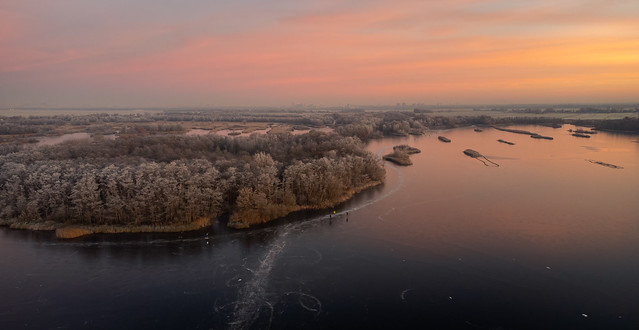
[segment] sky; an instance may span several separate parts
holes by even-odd
[[[0,5],[0,106],[129,107],[215,106],[277,106],[298,103],[321,105],[418,103],[437,104],[583,103],[639,102],[639,0],[533,0],[446,0],[342,1],[172,0],[1,0]]]

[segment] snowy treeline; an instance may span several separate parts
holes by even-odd
[[[371,154],[365,151],[359,139],[313,131],[303,135],[280,134],[230,138],[213,135],[189,137],[183,136],[157,136],[110,140],[80,141],[35,149],[25,149],[0,155],[0,218],[33,222],[50,220],[68,223],[99,224],[173,224],[190,222],[200,217],[214,217],[226,212],[232,213],[231,220],[237,225],[266,221],[302,207],[318,207],[327,206],[340,200],[352,190],[383,180],[385,173],[381,163]]]

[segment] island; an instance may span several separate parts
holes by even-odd
[[[477,151],[472,149],[466,149],[462,152],[466,155],[470,157],[478,160],[484,164],[484,165],[489,166],[499,167],[499,164],[496,163],[490,160],[486,157]]]
[[[497,130],[502,131],[518,134],[531,135],[536,135],[537,133],[532,132],[524,130],[516,129],[511,129],[494,126],[492,127]]]
[[[515,145],[515,143],[501,139],[496,140],[501,143],[502,143],[510,145]]]
[[[588,159],[585,160],[591,163],[607,167],[615,169],[623,169],[623,167],[621,166],[616,165],[600,161],[599,161]]]
[[[530,137],[536,139],[540,139],[553,140],[554,138],[549,136],[545,136],[535,133],[531,135],[530,136]]]
[[[197,136],[174,135],[134,136],[116,139],[82,140],[41,147],[35,152],[30,148],[5,153],[0,158],[0,182],[3,188],[0,203],[1,224],[20,229],[56,230],[59,237],[68,238],[93,233],[148,232],[178,232],[206,227],[223,214],[229,214],[228,227],[245,228],[279,218],[297,210],[330,208],[345,201],[361,190],[383,183],[385,176],[384,164],[373,154],[365,150],[361,140],[332,133],[312,131],[306,134],[296,135],[288,133],[229,137],[212,134]]]
[[[570,129],[568,131],[572,133],[583,134],[597,134],[597,132],[592,130],[587,130],[579,128],[579,129],[574,130]]]
[[[541,135],[537,133],[524,130],[516,129],[500,128],[502,127],[493,126],[494,129],[501,131],[509,132],[511,133],[528,135],[532,138],[536,139],[540,139],[553,140],[553,137],[545,136]]]
[[[463,153],[470,157],[475,158],[483,157],[482,154],[472,149],[467,149],[463,151]]]
[[[382,157],[385,160],[390,161],[396,164],[404,166],[408,166],[413,164],[409,155],[422,152],[419,149],[405,145],[398,145],[393,147],[393,152]]]

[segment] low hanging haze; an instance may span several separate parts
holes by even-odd
[[[286,105],[295,102],[320,105],[419,103],[471,104],[484,103],[562,103],[639,102],[639,1],[533,0],[449,0],[345,1],[323,0],[300,1],[120,0],[2,0],[0,4],[0,106],[135,107],[189,106]]]

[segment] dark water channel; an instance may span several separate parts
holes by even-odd
[[[404,142],[423,151],[412,156],[413,166],[399,168],[387,163],[387,183],[367,191],[333,211],[304,212],[249,231],[231,231],[219,223],[209,229],[210,240],[203,239],[205,232],[183,234],[96,236],[67,241],[56,240],[51,234],[0,229],[0,329],[89,328],[415,328],[506,329],[639,329],[639,145],[635,137],[601,132],[588,139],[571,136],[566,127],[560,129],[532,126],[520,128],[555,137],[553,141],[489,129],[477,133],[470,128],[433,132],[424,136],[373,141],[368,148],[381,154]],[[490,167],[461,153],[469,147],[480,152],[500,167]],[[619,165],[621,170],[586,161],[592,160]],[[438,134],[452,139],[451,144],[438,141]],[[495,141],[499,138],[516,143],[512,146]]]

